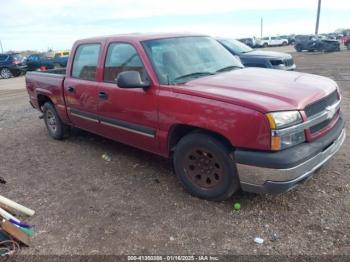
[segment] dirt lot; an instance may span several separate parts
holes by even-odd
[[[29,106],[23,78],[0,80],[0,175],[8,182],[0,186],[1,194],[35,209],[37,214],[29,221],[37,226],[31,247],[23,250],[22,254],[290,254],[350,254],[350,139],[347,139],[341,151],[327,164],[322,168],[318,175],[293,191],[277,196],[256,195],[244,193],[236,194],[231,200],[220,203],[210,202],[194,198],[185,192],[175,178],[170,161],[88,133],[76,132],[66,141],[54,141],[48,137],[42,120],[38,119],[39,114]],[[342,110],[348,115],[347,127],[349,128],[350,102],[350,51],[326,54],[314,53],[294,53],[298,71],[314,73],[330,77],[336,80],[341,88],[343,96]],[[240,201],[242,207],[241,211],[232,211],[232,203]],[[106,162],[100,156],[106,152],[112,155],[112,162]],[[261,245],[254,244],[253,239],[258,236],[266,241]]]

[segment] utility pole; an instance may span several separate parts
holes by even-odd
[[[0,43],[1,53],[3,53],[3,48],[1,40],[0,39]]]
[[[260,38],[264,37],[263,36],[263,18],[261,18],[261,34]]]
[[[318,4],[317,15],[316,26],[315,31],[315,35],[318,35],[319,25],[320,14],[321,8],[321,0],[318,0]]]

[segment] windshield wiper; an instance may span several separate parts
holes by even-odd
[[[210,75],[214,75],[214,73],[210,72],[192,72],[194,73],[187,74],[177,77],[174,79],[173,78],[173,82],[177,83],[177,81],[185,78],[196,78],[198,77]]]
[[[216,71],[216,73],[224,72],[233,70],[234,69],[242,69],[242,67],[238,66],[229,66],[222,68]]]

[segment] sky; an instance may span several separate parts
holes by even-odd
[[[173,0],[54,0],[0,0],[0,38],[4,51],[14,50],[18,51],[25,50],[47,51],[50,47],[55,50],[69,49],[75,40],[95,36],[142,32],[189,32],[234,38],[260,36],[260,19],[263,18],[264,23],[263,36],[290,34],[309,34],[314,32],[315,26],[317,4],[318,0]],[[322,0],[322,5],[320,25],[320,33],[332,32],[339,28],[349,28],[350,0]]]

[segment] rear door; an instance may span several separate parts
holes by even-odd
[[[279,45],[279,39],[276,37],[271,37],[270,43],[272,44],[270,45],[276,46],[274,45]]]
[[[75,126],[97,133],[98,133],[98,94],[97,89],[98,83],[96,79],[101,49],[101,43],[90,43],[86,44],[82,44],[77,47],[74,55],[72,65],[64,82],[64,91],[68,114],[71,121]]]
[[[103,79],[98,89],[99,97],[99,111],[101,127],[103,130],[104,135],[118,141],[151,151],[156,151],[158,147],[158,143],[156,139],[158,122],[157,103],[156,98],[157,86],[153,85],[146,89],[140,88],[129,88],[127,89],[118,87],[115,80],[119,73],[126,71],[138,71],[143,81],[150,81],[147,72],[138,52],[134,46],[130,43],[112,42],[107,47],[105,57]]]

